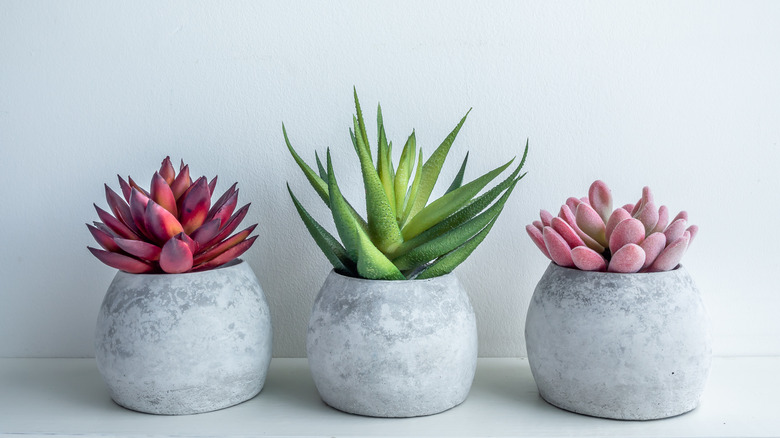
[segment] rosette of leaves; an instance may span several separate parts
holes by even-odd
[[[430,197],[451,147],[468,114],[464,117],[427,159],[423,160],[423,148],[417,148],[414,130],[404,145],[397,166],[392,162],[392,143],[386,137],[381,107],[377,111],[377,148],[375,161],[372,155],[365,123],[356,91],[354,97],[356,111],[350,132],[353,147],[358,157],[366,196],[366,218],[362,217],[342,195],[333,166],[329,148],[324,165],[315,151],[317,172],[307,165],[291,145],[286,130],[283,125],[284,138],[290,153],[316,192],[330,209],[339,239],[333,236],[311,216],[294,195],[288,184],[288,191],[303,222],[319,247],[337,271],[345,275],[370,279],[395,280],[431,278],[449,273],[467,258],[486,237],[499,216],[515,186],[526,174],[519,175],[527,155],[527,143],[521,160],[508,177],[481,194],[482,190],[510,166],[514,159],[465,184],[463,180],[468,157],[467,153],[458,172],[443,196],[430,202]]]

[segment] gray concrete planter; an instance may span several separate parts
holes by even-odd
[[[541,396],[551,404],[570,411],[593,416],[629,420],[644,420],[670,417],[690,411],[697,406],[709,372],[711,353],[708,319],[700,294],[689,274],[681,267],[667,272],[626,274],[587,272],[561,267],[551,263],[536,287],[528,312],[525,333],[530,366]]]
[[[477,334],[475,316],[467,294],[454,274],[424,280],[390,281],[367,280],[343,276],[331,270],[315,301],[308,328],[307,350],[311,371],[317,388],[325,403],[344,412],[377,417],[408,417],[435,414],[451,408],[463,402],[467,396],[474,378],[477,355]]]
[[[133,410],[157,414],[190,414],[211,411],[234,405],[254,397],[262,389],[271,357],[272,330],[269,309],[259,282],[247,263],[239,260],[227,266],[205,272],[178,274],[130,274],[119,271],[109,287],[98,315],[95,344],[98,368],[109,387],[111,396],[116,403]]]

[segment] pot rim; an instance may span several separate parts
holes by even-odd
[[[584,275],[601,276],[621,277],[644,276],[660,276],[660,275],[676,273],[685,271],[683,264],[679,263],[675,268],[666,271],[648,272],[621,273],[602,271],[586,271],[575,268],[561,266],[552,261],[549,262],[548,269],[552,267],[563,270],[580,272]]]
[[[422,279],[387,280],[382,280],[368,279],[346,275],[339,272],[334,268],[329,271],[328,276],[334,275],[348,280],[360,283],[363,282],[367,282],[373,284],[383,283],[390,284],[404,284],[412,282],[416,282],[417,283],[439,281],[444,279],[453,277],[457,279],[457,277],[454,272],[452,272],[440,276]]]
[[[243,265],[249,265],[246,261],[240,258],[237,258],[225,264],[215,268],[207,270],[195,272],[173,273],[175,274],[167,273],[130,273],[119,269],[116,274],[122,274],[137,277],[160,278],[164,278],[168,277],[172,278],[178,276],[192,276],[205,275],[212,272],[239,267]]]

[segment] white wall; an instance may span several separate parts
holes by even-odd
[[[702,230],[684,261],[704,293],[713,321],[716,355],[780,355],[780,291],[776,278],[780,266],[775,223],[780,216],[778,140],[780,136],[780,3],[722,2],[360,2],[198,2],[0,1],[0,356],[90,356],[96,312],[114,271],[95,260],[84,247],[92,242],[84,223],[97,220],[91,204],[104,205],[103,182],[115,188],[117,172],[146,182],[165,155],[188,162],[195,174],[219,175],[221,189],[238,180],[242,199],[253,204],[246,224],[258,222],[260,238],[247,257],[269,297],[274,319],[276,356],[304,356],[305,329],[312,300],[329,268],[297,216],[285,189],[286,180],[318,219],[330,224],[326,211],[301,176],[282,143],[281,124],[284,120],[295,146],[309,159],[330,145],[349,199],[362,199],[347,129],[351,122],[353,83],[371,120],[376,103],[381,100],[390,137],[400,144],[414,127],[420,144],[430,153],[469,107],[475,107],[454,147],[446,178],[450,178],[466,150],[471,150],[469,178],[519,153],[527,137],[531,145],[527,177],[519,186],[487,240],[457,272],[469,290],[478,318],[482,356],[524,356],[523,319],[533,287],[547,264],[525,234],[524,225],[535,219],[539,208],[557,209],[568,195],[585,195],[592,179],[607,180],[620,202],[634,202],[646,184],[673,210],[686,209]]]

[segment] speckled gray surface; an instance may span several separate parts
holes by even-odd
[[[699,292],[689,274],[681,267],[673,271],[644,274],[626,274],[587,272],[561,267],[551,263],[537,285],[529,307],[525,330],[529,361],[533,375],[542,397],[552,404],[567,410],[593,416],[632,420],[641,420],[663,418],[688,412],[697,406],[708,376],[711,357],[711,349],[708,318]]]
[[[159,414],[191,414],[224,408],[252,398],[262,389],[271,357],[272,333],[269,309],[259,282],[247,263],[241,262],[229,266],[201,273],[140,275],[119,271],[108,289],[98,316],[95,345],[98,368],[109,387],[111,396],[118,404],[137,411]]]
[[[406,417],[428,415],[443,411],[462,403],[468,395],[476,370],[477,348],[477,334],[475,316],[466,292],[454,274],[424,280],[390,281],[365,280],[343,276],[331,271],[315,300],[307,337],[307,354],[314,381],[323,400],[336,409],[355,414],[383,417]]]

